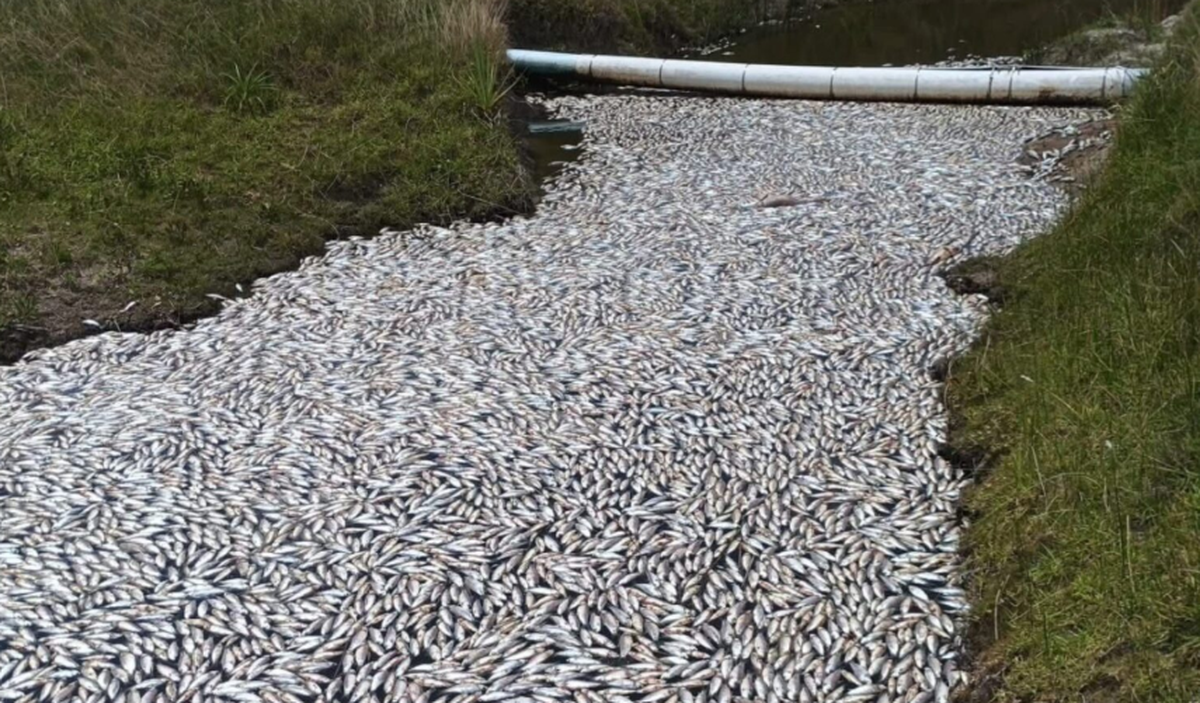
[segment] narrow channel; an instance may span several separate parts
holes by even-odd
[[[688,58],[726,62],[801,65],[867,66],[927,64],[978,57],[1021,57],[1047,43],[1110,17],[1143,14],[1156,16],[1181,10],[1185,0],[1106,0],[1102,2],[1091,0],[878,0],[874,2],[853,1],[814,11],[798,18],[761,24],[718,46],[685,53]],[[585,122],[529,122],[524,138],[533,164],[533,176],[542,187],[568,163],[580,157]]]

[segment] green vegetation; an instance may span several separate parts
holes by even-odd
[[[208,293],[231,294],[234,284],[296,265],[301,257],[321,252],[326,238],[352,233],[374,233],[378,227],[485,214],[523,206],[531,192],[511,136],[496,119],[507,87],[499,59],[506,42],[500,7],[486,0],[111,0],[25,0],[0,4],[0,331],[31,330],[44,341],[80,334],[84,317],[136,326],[209,310]],[[113,317],[135,299],[139,304],[120,318]]]
[[[320,253],[326,239],[393,226],[520,210],[530,203],[533,188],[504,118],[513,77],[500,60],[506,44],[505,15],[524,41],[577,48],[666,47],[710,37],[785,8],[787,0],[516,0],[509,9],[499,0],[25,0],[0,4],[0,361],[14,359],[28,348],[81,335],[85,318],[130,330],[210,312],[216,305],[207,294],[231,295],[237,283],[292,267],[304,256]]]
[[[516,78],[511,67],[495,60],[491,53],[482,48],[476,47],[472,52],[470,63],[464,77],[459,79],[462,87],[482,115],[501,116],[500,107],[514,85]]]
[[[985,481],[967,499],[973,522],[969,532],[981,700],[1195,701],[1200,693],[1200,18],[1195,10],[1186,15],[1164,60],[1121,116],[1119,138],[1106,171],[1054,232],[1032,242],[998,265],[1007,300],[976,351],[956,364],[949,388],[951,405],[960,413],[952,441],[959,451],[992,450]]]

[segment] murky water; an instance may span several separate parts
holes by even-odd
[[[582,150],[581,144],[586,123],[563,120],[545,120],[526,123],[523,137],[532,159],[533,176],[536,183],[542,186],[559,173],[566,164],[579,158]]]
[[[575,160],[579,157],[585,123],[565,120],[532,121],[526,125],[525,140],[533,160],[533,175],[537,183],[542,184],[560,172],[565,164]]]
[[[971,56],[1017,56],[1110,15],[1160,18],[1181,8],[1184,0],[880,0],[865,2],[851,0],[846,4],[822,10],[800,20],[754,28],[736,38],[734,45],[702,57],[711,60],[752,63],[811,65],[869,66],[929,63]]]

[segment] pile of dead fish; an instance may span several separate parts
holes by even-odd
[[[981,298],[953,296],[936,272],[969,256],[1003,251],[1044,229],[1062,208],[1062,195],[1015,165],[1023,139],[1094,114],[1078,110],[837,104],[629,96],[560,99],[551,106],[561,117],[588,121],[585,158],[569,166],[535,216],[498,223],[423,228],[337,244],[295,272],[273,277],[190,331],[98,336],[39,353],[0,374],[0,701],[942,701],[964,679],[959,661],[963,613],[955,504],[965,479],[937,455],[947,420],[930,368],[969,344],[987,310]]]

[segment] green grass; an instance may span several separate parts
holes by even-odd
[[[1106,172],[1053,232],[1022,247],[998,270],[1009,296],[981,344],[956,366],[949,386],[951,405],[961,417],[953,440],[957,447],[995,450],[985,481],[967,499],[974,521],[968,532],[980,671],[996,685],[995,700],[1132,701],[1196,701],[1200,695],[1200,60],[1200,28],[1193,8],[1160,67],[1121,116],[1119,138]]]
[[[458,79],[462,88],[482,115],[488,115],[498,118],[503,116],[501,109],[503,102],[514,86],[517,79],[512,67],[498,61],[484,48],[476,47],[472,52],[469,65],[463,77]]]
[[[136,299],[131,321],[185,316],[210,309],[206,293],[231,293],[235,284],[293,266],[301,257],[320,252],[326,239],[349,233],[373,233],[381,226],[481,215],[523,205],[531,192],[511,136],[494,118],[505,88],[482,83],[504,78],[494,66],[505,41],[498,8],[483,0],[41,0],[0,4],[0,329],[20,325],[68,336],[79,333],[82,318],[106,320]]]
[[[522,42],[536,38],[573,49],[632,47],[664,49],[707,38],[783,9],[789,0],[516,0],[509,9],[498,0],[25,0],[0,3],[0,361],[16,358],[24,349],[84,334],[84,318],[135,329],[213,311],[210,293],[231,295],[236,284],[295,266],[302,257],[320,253],[331,237],[374,233],[379,228],[521,210],[531,202],[532,184],[520,165],[519,150],[503,118],[514,78],[500,60],[507,40],[505,17]]]

